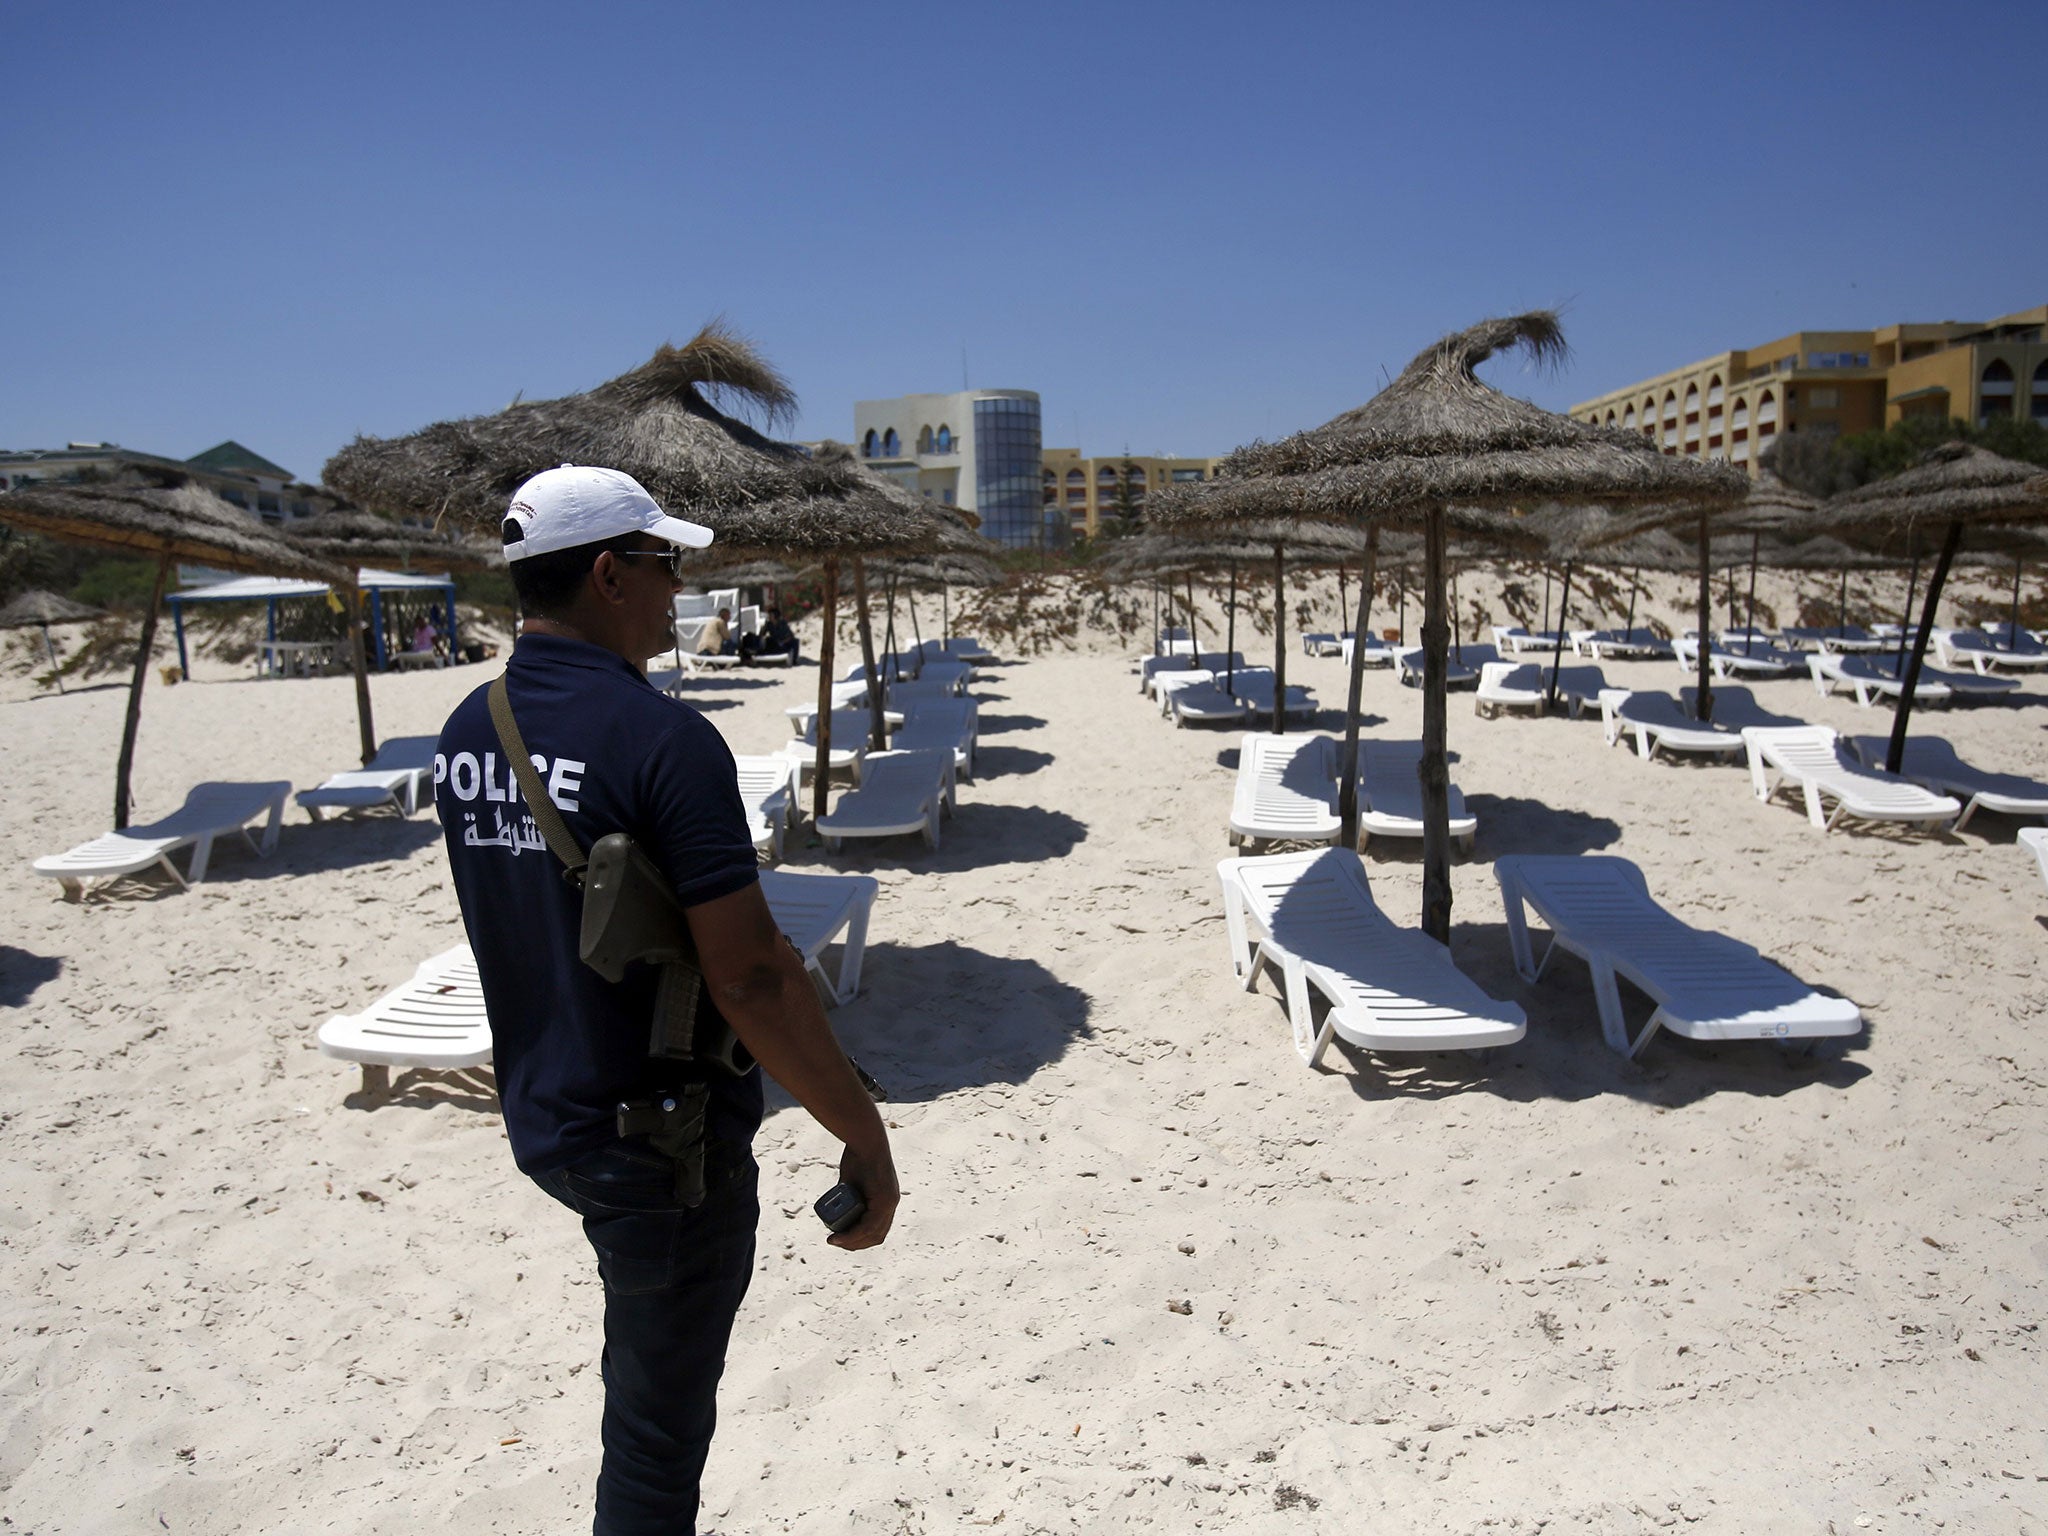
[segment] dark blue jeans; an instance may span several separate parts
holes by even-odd
[[[717,1143],[710,1149],[706,1200],[693,1211],[677,1205],[669,1159],[640,1143],[621,1141],[535,1180],[543,1190],[579,1214],[596,1255],[604,1290],[602,1465],[597,1487],[595,1536],[690,1536],[695,1530],[700,1478],[716,1423],[716,1393],[733,1321],[751,1279],[757,1221],[756,1164],[745,1150]]]

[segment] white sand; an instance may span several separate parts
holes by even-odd
[[[1455,956],[1485,987],[1528,1008],[1527,1042],[1494,1055],[1299,1062],[1271,986],[1245,996],[1231,979],[1215,890],[1237,733],[1174,730],[1143,705],[1121,654],[1107,648],[998,668],[980,685],[985,758],[937,857],[910,841],[859,846],[831,865],[882,879],[863,996],[835,1016],[846,1042],[890,1087],[907,1199],[892,1243],[860,1257],[827,1249],[807,1205],[832,1181],[829,1139],[778,1098],[760,1140],[765,1218],[705,1492],[708,1530],[1632,1531],[2041,1530],[2048,1514],[2041,1422],[2048,893],[1995,816],[1955,838],[1814,831],[1789,804],[1757,805],[1742,768],[1646,766],[1584,721],[1479,720],[1453,697],[1454,775],[1482,820],[1477,858],[1455,865]],[[205,886],[71,906],[25,864],[106,828],[121,692],[0,703],[4,774],[0,1258],[0,1530],[42,1533],[584,1529],[596,1462],[598,1287],[574,1221],[515,1173],[487,1097],[425,1077],[374,1109],[312,1037],[461,936],[432,817],[312,826],[295,810],[273,861],[223,849]],[[1639,860],[1675,911],[1737,935],[1867,1008],[1869,1034],[1799,1060],[1763,1044],[1700,1046],[1662,1036],[1631,1066],[1602,1046],[1584,969],[1566,959],[1533,991],[1513,976],[1488,860],[1503,852],[1607,850]],[[203,777],[318,779],[354,754],[349,681],[151,685],[135,781],[145,819]],[[2023,704],[1917,716],[1986,766],[2048,774],[2041,681]],[[810,670],[717,679],[692,690],[737,750],[778,747],[784,706],[816,686]],[[376,679],[381,733],[430,732],[484,668]],[[1889,724],[1800,682],[1759,685],[1768,707],[1863,733]],[[1367,860],[1379,900],[1404,923],[1419,912],[1418,857],[1376,847]],[[1365,685],[1373,732],[1414,735],[1421,700],[1378,672]],[[1341,667],[1294,653],[1289,673],[1339,703]],[[1676,690],[1671,664],[1613,664],[1610,678]],[[829,867],[797,840],[791,868]]]

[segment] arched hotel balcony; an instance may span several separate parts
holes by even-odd
[[[2048,361],[2043,361],[2034,371],[2031,380],[2030,417],[2035,421],[2048,426]]]
[[[1993,359],[1983,370],[1979,378],[1978,391],[1979,397],[1978,422],[1980,426],[1999,419],[2008,419],[2013,415],[2016,381],[2010,365],[2002,359]]]

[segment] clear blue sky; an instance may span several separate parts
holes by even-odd
[[[1496,366],[1494,381],[1554,408],[1721,349],[1808,328],[1993,315],[2048,301],[2048,210],[2038,176],[2048,6],[2032,3],[1435,4],[737,5],[115,5],[7,0],[0,152],[12,193],[0,250],[0,447],[103,439],[184,457],[233,436],[308,478],[357,431],[381,435],[596,384],[722,312],[791,378],[803,401],[793,436],[850,436],[853,400],[961,384],[1041,392],[1048,444],[1202,455],[1316,423],[1361,401],[1435,336],[1490,314],[1561,305],[1574,357],[1552,375]]]

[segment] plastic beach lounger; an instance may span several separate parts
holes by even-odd
[[[2026,828],[2018,832],[2018,843],[2031,852],[2038,862],[2044,885],[2048,885],[2048,829],[2038,828]]]
[[[209,782],[195,785],[178,811],[154,823],[106,834],[62,853],[34,860],[35,873],[60,880],[67,898],[78,901],[119,877],[160,865],[182,887],[204,880],[217,838],[240,831],[258,856],[267,856],[276,848],[284,807],[292,789],[289,782]],[[188,846],[191,850],[187,872],[180,876],[169,855]],[[260,838],[250,833],[248,825],[260,819],[265,822]]]
[[[1608,629],[1574,633],[1572,637],[1573,648],[1600,660],[1668,659],[1673,653],[1671,645],[1647,629],[1636,628],[1625,630]]]
[[[364,768],[335,774],[315,788],[298,791],[294,798],[314,822],[321,820],[323,811],[337,813],[391,807],[408,817],[416,812],[432,777],[438,738],[430,735],[387,739]]]
[[[762,890],[778,926],[798,950],[832,1005],[851,1001],[859,989],[869,919],[880,885],[872,877],[848,874],[817,874],[770,870],[760,874]],[[836,978],[827,974],[822,960],[834,939],[843,939]]]
[[[828,772],[849,771],[857,784],[864,778],[872,720],[868,710],[845,710],[834,708],[830,718],[831,741],[827,758]],[[797,763],[797,785],[800,793],[804,774],[814,771],[817,746],[816,719],[812,718],[803,728],[801,736],[785,745],[782,756]]]
[[[1230,689],[1232,697],[1254,714],[1270,716],[1274,705],[1275,677],[1269,669],[1240,669],[1235,683]],[[1288,685],[1282,716],[1313,716],[1318,708],[1312,691],[1303,686]]]
[[[423,962],[411,979],[376,1000],[358,1015],[331,1017],[317,1032],[322,1054],[361,1064],[363,1092],[376,1095],[388,1090],[390,1067],[411,1068],[448,1072],[486,1065],[492,1058],[492,1041],[474,958],[466,943]]]
[[[1905,691],[1896,674],[1881,667],[1869,656],[1852,654],[1841,655],[1820,652],[1806,655],[1805,661],[1817,691],[1825,697],[1840,686],[1852,689],[1859,707],[1869,708],[1881,698],[1895,704]],[[1953,697],[1952,690],[1942,683],[1933,682],[1924,670],[1915,687],[1913,697],[1916,705],[1933,706],[1947,704]]]
[[[1967,666],[1980,675],[1990,675],[1995,667],[2028,672],[2048,667],[2048,649],[2023,634],[2018,645],[2004,644],[1981,630],[1936,631],[1934,642],[1942,666],[1949,669]]]
[[[782,857],[785,831],[794,819],[796,811],[793,783],[796,774],[790,758],[782,755],[736,755],[737,782],[756,850],[778,860]]]
[[[1424,835],[1422,793],[1418,775],[1422,746],[1411,742],[1361,741],[1359,748],[1359,787],[1361,843],[1372,836],[1418,839]],[[1476,838],[1476,817],[1467,812],[1460,789],[1454,783],[1448,786],[1449,836],[1470,850]]]
[[[1947,825],[1963,809],[1957,800],[1933,793],[1907,779],[1856,765],[1833,729],[1822,725],[1791,728],[1745,727],[1743,731],[1756,797],[1767,802],[1784,786],[1799,789],[1810,823],[1827,831],[1844,818],[1914,824],[1932,829]]]
[[[1750,946],[1726,935],[1691,927],[1654,901],[1639,868],[1623,858],[1586,856],[1505,856],[1495,861],[1517,971],[1533,985],[1559,947],[1583,958],[1591,970],[1603,1034],[1610,1048],[1633,1059],[1661,1027],[1693,1040],[1804,1039],[1855,1034],[1862,1022],[1859,1008],[1848,1000],[1819,993]],[[1616,978],[1625,979],[1650,997],[1655,1008],[1639,1032],[1630,1037]],[[1552,932],[1541,960],[1533,956],[1525,909],[1533,910]]]
[[[1279,970],[1296,1050],[1311,1067],[1318,1066],[1333,1037],[1375,1052],[1489,1049],[1521,1040],[1526,1019],[1519,1006],[1494,999],[1456,968],[1447,949],[1418,930],[1398,927],[1374,902],[1363,863],[1351,850],[1336,848],[1268,857],[1226,859],[1218,864],[1234,970],[1250,991],[1264,965]],[[1328,1005],[1318,1024],[1317,999]]]
[[[940,750],[952,753],[956,777],[971,779],[978,740],[978,705],[971,698],[952,698],[939,701],[915,703],[909,707],[902,725],[891,737],[892,748],[898,750]]]
[[[1390,667],[1395,664],[1398,654],[1397,649],[1378,637],[1369,636],[1364,639],[1359,665],[1367,667]],[[1347,667],[1351,664],[1359,644],[1355,637],[1346,636],[1340,642],[1339,653]]]
[[[1229,828],[1232,842],[1262,844],[1273,840],[1328,843],[1337,837],[1341,827],[1336,812],[1337,786],[1334,777],[1336,745],[1329,737],[1313,734],[1247,733],[1242,739]]]
[[[1247,712],[1245,705],[1223,687],[1220,680],[1178,687],[1167,694],[1167,704],[1177,727],[1184,727],[1191,722],[1208,724],[1241,721]]]
[[[1710,643],[1709,667],[1716,678],[1733,676],[1748,679],[1768,679],[1793,675],[1803,669],[1804,658],[1797,654],[1779,651],[1759,640],[1748,652],[1719,643]],[[1673,641],[1673,655],[1680,665],[1689,672],[1696,670],[1698,659],[1698,639],[1691,637],[1682,637]]]
[[[1485,665],[1502,659],[1493,645],[1467,643],[1452,646],[1446,657],[1446,687],[1476,686],[1481,670]],[[1399,679],[1404,685],[1421,686],[1424,677],[1425,657],[1423,648],[1413,647],[1398,652],[1397,663]]]
[[[1162,716],[1171,716],[1171,695],[1178,690],[1189,687],[1212,684],[1215,675],[1204,668],[1183,668],[1185,669],[1155,673],[1149,681],[1149,688],[1157,702]]]
[[[1548,655],[1567,641],[1556,632],[1532,632],[1521,626],[1505,625],[1492,625],[1490,629],[1495,649],[1501,653],[1516,656],[1538,653]]]
[[[1659,749],[1671,754],[1698,754],[1731,757],[1744,753],[1745,744],[1739,731],[1723,724],[1703,724],[1686,716],[1672,696],[1659,692],[1607,692],[1601,696],[1606,739],[1611,746],[1625,734],[1633,736],[1639,755],[1646,761],[1652,760]]]
[[[1503,710],[1525,710],[1540,714],[1546,709],[1547,670],[1534,663],[1502,661],[1488,663],[1482,668],[1475,696],[1475,713],[1484,718],[1494,718]]]
[[[1949,742],[1938,737],[1908,737],[1901,762],[1901,776],[1927,787],[1932,792],[1964,800],[1964,807],[1949,830],[1960,831],[1979,808],[2015,817],[2048,817],[2048,785],[2021,775],[1986,771],[1963,761]],[[1889,739],[1877,736],[1858,736],[1847,741],[1851,751],[1870,769],[1880,770],[1888,757]]]
[[[953,755],[946,751],[909,751],[870,754],[860,787],[843,793],[829,814],[815,824],[828,852],[840,852],[846,837],[888,837],[919,833],[934,852],[941,845],[940,819],[949,807],[953,778]]]

